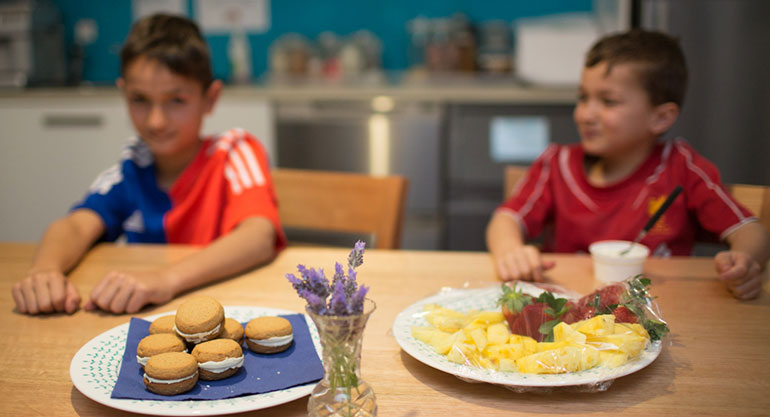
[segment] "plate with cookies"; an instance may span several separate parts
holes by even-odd
[[[317,331],[308,316],[287,310],[253,306],[223,306],[209,297],[202,296],[188,300],[176,310],[140,318],[134,318],[93,338],[78,351],[71,361],[70,376],[76,388],[87,397],[106,406],[135,413],[170,416],[187,416],[222,415],[262,409],[282,404],[309,395],[323,374],[320,358],[321,347]]]

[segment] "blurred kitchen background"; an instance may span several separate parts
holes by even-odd
[[[770,24],[770,1],[760,0],[549,0],[543,1],[397,0],[370,4],[348,0],[309,2],[293,0],[0,0],[0,240],[37,241],[48,223],[65,212],[80,197],[97,174],[119,159],[119,150],[132,130],[114,82],[119,75],[119,49],[134,19],[161,10],[196,19],[210,45],[215,75],[229,84],[217,108],[204,127],[209,134],[240,125],[261,138],[274,166],[403,175],[411,180],[402,247],[412,249],[484,250],[484,226],[502,197],[503,167],[507,164],[528,164],[550,143],[576,142],[572,113],[584,51],[602,34],[638,26],[661,30],[680,37],[690,68],[690,82],[683,112],[671,134],[684,136],[694,147],[719,166],[725,182],[770,185]]]

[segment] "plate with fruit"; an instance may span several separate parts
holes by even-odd
[[[669,330],[648,290],[649,279],[635,277],[579,298],[556,291],[547,291],[531,283],[521,282],[478,289],[449,290],[416,302],[399,313],[393,324],[393,333],[402,349],[420,362],[469,382],[484,382],[502,385],[512,388],[587,386],[598,390],[606,389],[614,379],[639,371],[654,361],[660,354],[662,347],[661,339]]]

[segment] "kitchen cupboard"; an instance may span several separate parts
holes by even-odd
[[[72,90],[67,92],[53,91],[18,92],[0,95],[0,194],[0,241],[37,241],[50,222],[66,213],[72,204],[82,197],[89,186],[99,173],[119,161],[121,148],[134,132],[119,93],[116,89],[99,89],[93,91]],[[241,127],[255,134],[263,143],[270,156],[274,155],[272,110],[268,102],[240,95],[229,96],[225,90],[213,114],[204,123],[204,132],[219,132],[232,127]]]

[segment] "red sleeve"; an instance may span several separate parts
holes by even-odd
[[[719,172],[716,166],[705,158],[696,153],[689,145],[678,143],[678,149],[686,169],[686,179],[685,184],[688,210],[694,214],[699,224],[703,229],[716,235],[723,239],[734,230],[746,223],[758,220],[750,211],[739,203],[735,199],[725,188],[721,181]]]
[[[513,190],[511,197],[497,208],[497,212],[509,213],[517,220],[526,237],[530,238],[538,236],[542,231],[543,227],[550,221],[553,213],[552,175],[557,167],[556,158],[559,149],[559,145],[551,145],[531,166],[526,174]]]
[[[281,250],[286,246],[287,240],[282,229],[278,213],[277,200],[269,169],[269,161],[262,145],[248,132],[241,131],[242,137],[237,140],[230,152],[228,163],[225,167],[225,176],[230,185],[227,189],[227,202],[221,221],[222,234],[227,234],[242,221],[250,217],[263,217],[269,220],[272,224],[276,233],[275,250]]]

